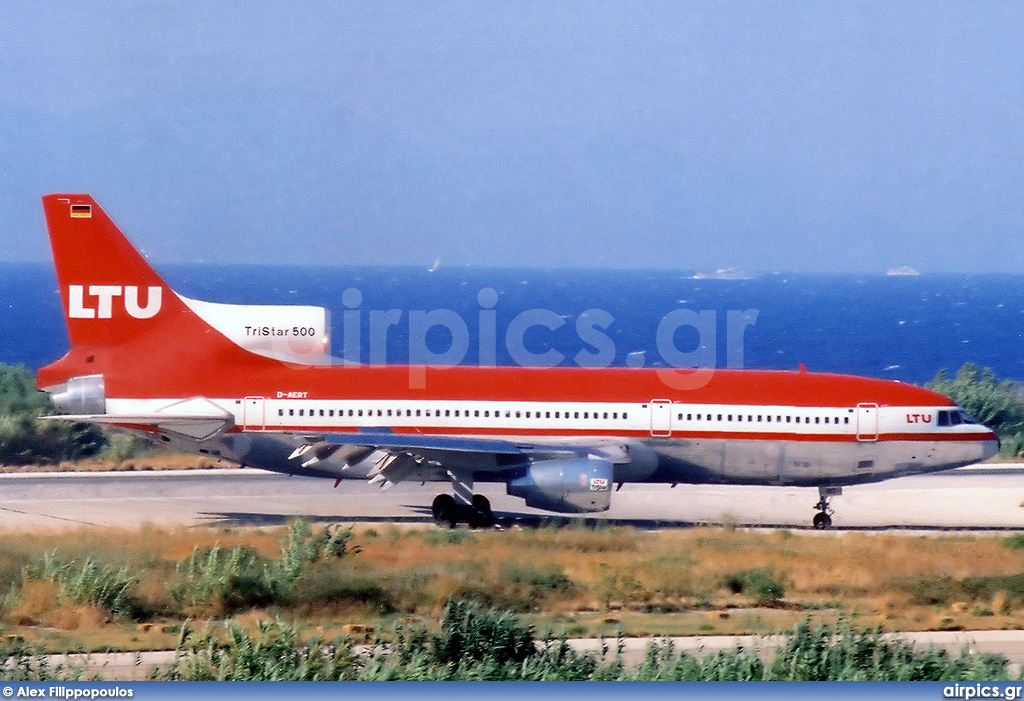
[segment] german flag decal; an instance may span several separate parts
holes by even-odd
[[[73,218],[92,218],[91,204],[72,204],[70,207],[70,216]]]

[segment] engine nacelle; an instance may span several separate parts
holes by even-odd
[[[51,395],[51,402],[59,412],[66,414],[102,414],[106,412],[104,380],[103,375],[74,376],[65,383],[56,386],[43,388]]]
[[[609,461],[593,457],[584,458],[556,459],[532,463],[521,476],[512,479],[507,482],[506,488],[509,495],[523,498],[528,506],[561,513],[589,513],[609,510],[614,467]]]

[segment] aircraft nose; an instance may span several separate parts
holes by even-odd
[[[990,458],[999,453],[1001,449],[1001,440],[995,432],[990,431],[990,435],[989,439],[984,441],[983,450],[983,460]]]

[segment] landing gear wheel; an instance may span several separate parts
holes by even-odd
[[[478,494],[473,494],[471,505],[473,510],[472,518],[470,526],[482,528],[488,527],[494,524],[494,518],[489,501],[485,496]]]
[[[433,518],[438,525],[446,525],[450,528],[455,528],[459,520],[459,509],[455,500],[451,495],[445,494],[436,496],[432,503],[432,514]]]
[[[441,494],[434,498],[431,509],[433,518],[438,525],[446,525],[451,528],[455,528],[459,522],[464,522],[473,528],[485,528],[494,525],[494,516],[488,499],[482,495],[474,494],[470,504],[459,503],[454,497],[448,494]]]
[[[818,530],[822,530],[829,529],[832,525],[831,513],[834,513],[829,504],[829,497],[838,496],[842,494],[842,487],[833,487],[819,486],[819,500],[814,507],[817,511],[813,518],[813,527]]]

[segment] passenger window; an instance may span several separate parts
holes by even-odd
[[[288,414],[289,412],[289,416],[295,416],[294,409],[289,409]]]
[[[278,415],[281,416],[285,415],[284,414],[284,410],[283,409],[279,409],[278,411]]]

